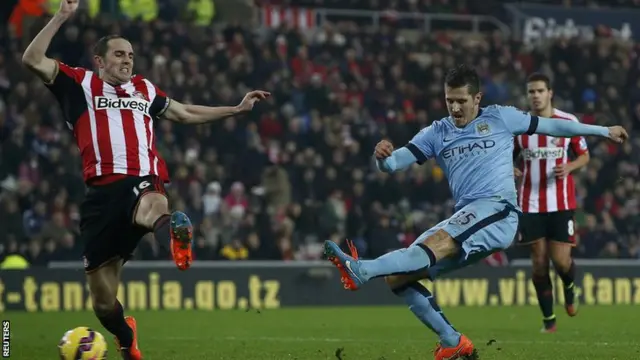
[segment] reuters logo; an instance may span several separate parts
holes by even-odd
[[[137,98],[111,98],[100,96],[98,97],[94,97],[94,104],[95,110],[129,110],[142,112],[149,115],[150,102],[145,100]]]

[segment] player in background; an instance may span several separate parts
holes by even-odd
[[[45,53],[60,26],[78,9],[78,0],[62,0],[59,10],[33,40],[23,54],[23,64],[42,79],[60,103],[68,125],[74,134],[83,160],[83,172],[88,191],[81,208],[80,242],[84,243],[83,260],[95,314],[106,329],[115,335],[121,356],[125,359],[142,359],[138,345],[135,319],[124,316],[122,306],[116,297],[123,265],[130,257],[143,235],[152,231],[160,243],[170,246],[174,260],[181,271],[187,269],[191,263],[192,226],[188,217],[182,212],[170,213],[164,183],[169,182],[168,171],[156,148],[154,138],[154,122],[159,118],[186,124],[202,124],[251,110],[256,102],[269,96],[268,92],[256,91],[248,93],[237,107],[212,107],[182,104],[170,98],[150,81],[139,75],[133,75],[134,55],[130,42],[117,35],[105,36],[95,45],[94,58],[98,71],[72,67],[47,57]]]
[[[532,264],[532,279],[543,316],[543,332],[556,332],[556,317],[553,310],[553,291],[549,270],[549,260],[551,260],[564,286],[565,309],[569,316],[577,316],[574,288],[575,266],[570,252],[575,245],[574,211],[576,207],[575,188],[572,172],[584,167],[590,159],[586,142],[583,137],[561,138],[535,134],[518,136],[515,140],[515,153],[522,157],[522,167],[519,172],[521,179],[519,190],[519,205],[522,209],[520,245],[530,245]],[[550,79],[545,74],[534,73],[527,79],[527,93],[532,115],[557,119],[557,121],[579,121],[574,115],[555,109],[552,104],[553,92]],[[570,150],[577,157],[572,161],[568,160]]]
[[[419,236],[412,246],[391,252],[372,260],[359,259],[353,244],[349,243],[352,255],[345,254],[333,241],[325,241],[325,255],[341,271],[341,281],[348,290],[356,290],[372,279],[383,277],[394,293],[403,299],[417,318],[440,337],[434,354],[435,360],[476,358],[477,354],[471,341],[452,326],[443,314],[430,291],[417,281],[427,278],[433,280],[444,273],[472,264],[494,252],[510,247],[517,233],[520,210],[518,206],[513,167],[514,136],[522,134],[543,134],[559,137],[570,137],[584,135],[607,137],[621,144],[628,136],[623,127],[615,126],[609,128],[541,117],[514,108],[494,105],[480,109],[480,80],[474,69],[461,65],[449,71],[445,79],[445,98],[450,116],[434,122],[422,130],[405,146],[394,150],[392,144],[384,140],[377,144],[375,150],[376,164],[381,171],[391,173],[409,168],[415,163],[421,164],[433,157],[446,174],[455,202],[455,214]]]

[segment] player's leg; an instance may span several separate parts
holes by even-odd
[[[554,332],[556,328],[556,318],[553,307],[553,289],[549,271],[549,257],[546,237],[548,226],[548,214],[529,213],[523,215],[521,219],[521,227],[522,237],[518,245],[524,245],[529,247],[532,264],[532,281],[535,289],[538,302],[543,318],[543,332]]]
[[[428,266],[417,267],[418,261],[408,269],[395,262],[402,262],[402,255],[395,259],[384,259],[388,254],[374,260],[361,260],[353,258],[330,246],[324,245],[331,251],[328,255],[340,259],[338,266],[343,274],[343,282],[347,285],[361,285],[366,281],[359,280],[361,265],[373,264],[381,259],[392,264],[383,266],[396,267],[397,271],[377,274],[377,276],[385,276],[385,280],[396,294],[404,299],[416,316],[428,327],[439,335],[440,343],[435,355],[436,359],[455,359],[464,357],[473,358],[474,348],[472,342],[453,328],[441,311],[431,293],[416,280],[428,276],[433,279],[441,271],[452,270],[479,260],[494,251],[508,247],[512,242],[516,232],[518,220],[514,207],[499,201],[483,200],[468,205],[450,219],[444,221],[422,235],[405,252],[397,251],[389,254],[416,254],[408,251],[417,249],[428,255]]]
[[[123,262],[137,245],[137,241],[131,241],[131,223],[126,214],[128,187],[124,180],[107,186],[90,188],[81,209],[80,239],[84,246],[83,254],[85,269],[94,311],[103,326],[116,337],[118,344],[128,350],[121,353],[124,359],[141,359],[141,355],[136,345],[135,338],[135,325],[125,317],[122,305],[117,299],[117,294]]]
[[[393,293],[402,298],[417,318],[439,336],[439,344],[435,351],[435,359],[477,359],[477,353],[471,340],[454,328],[437,304],[436,299],[432,294],[419,280],[427,278],[433,280],[441,275],[475,263],[489,255],[494,251],[485,252],[484,244],[478,251],[466,257],[464,249],[459,259],[447,259],[439,262],[434,266],[420,273],[405,275],[391,275],[385,277],[385,281],[391,289]],[[498,230],[493,230],[494,226],[488,227],[484,232],[493,231],[500,233],[515,232],[517,218],[513,216],[510,223],[494,227]],[[498,246],[507,246],[509,241],[499,243],[492,241],[487,243],[489,247]],[[472,238],[471,243],[479,243],[478,237],[485,237],[482,231]]]
[[[133,220],[135,224],[148,229],[153,232],[156,239],[160,244],[166,244],[171,247],[172,254],[177,266],[180,270],[185,270],[190,267],[192,260],[192,250],[191,250],[193,234],[191,222],[187,215],[182,212],[177,211],[170,214],[168,200],[162,182],[158,177],[152,176],[140,178],[140,181],[133,186],[132,193],[137,199],[137,204],[133,212]]]
[[[119,347],[129,349],[133,347],[134,341],[134,332],[125,318],[123,306],[117,299],[117,294],[120,277],[120,269],[122,266],[122,258],[115,258],[96,269],[89,270],[86,274],[93,305],[94,312],[104,328],[115,336]],[[123,359],[137,359],[142,358],[135,353],[123,352]]]
[[[452,218],[438,225],[439,229],[428,236],[422,241],[417,243],[413,246],[391,252],[372,260],[359,260],[356,253],[350,256],[341,251],[337,244],[331,241],[325,241],[325,255],[342,272],[342,280],[347,289],[355,290],[371,279],[389,275],[419,272],[429,268],[441,260],[456,257],[461,252],[461,246],[469,237],[480,229],[505,218],[513,211],[513,207],[502,202],[490,200],[478,200],[457,212]]]
[[[460,243],[460,251],[458,257],[445,259],[428,269],[429,278],[433,280],[446,273],[474,264],[495,252],[503,250],[512,245],[518,228],[518,214],[513,207],[499,202],[493,204],[483,201],[484,202],[473,203],[468,206],[468,214],[475,214],[479,221],[467,224],[465,229],[460,229],[460,223],[465,221],[458,221],[450,222],[445,225],[444,230],[454,235],[455,240]],[[452,347],[442,341],[435,352],[435,360],[456,359],[477,359],[477,354],[471,341],[462,334],[459,343]],[[501,211],[499,206],[503,206]]]
[[[561,211],[553,214],[552,222],[554,231],[551,235],[551,240],[548,244],[549,248],[549,254],[554,265],[556,271],[563,283],[563,288],[565,303],[565,310],[569,316],[573,316],[577,315],[577,308],[575,302],[575,287],[574,283],[575,275],[575,264],[573,260],[571,252],[575,244],[574,236],[575,232],[573,216],[573,212],[569,211]]]
[[[420,274],[406,275],[390,275],[385,277],[385,281],[393,293],[402,299],[416,317],[421,322],[438,336],[440,345],[445,347],[454,348],[460,346],[472,348],[466,352],[473,352],[473,346],[461,333],[456,330],[445,316],[437,303],[435,298],[432,293],[419,281],[429,277],[426,270]]]
[[[539,305],[543,318],[543,327],[542,331],[547,332],[554,332],[556,329],[556,317],[554,311],[553,287],[550,275],[548,247],[548,244],[545,238],[541,238],[530,245],[532,265],[532,279]]]
[[[435,359],[473,359],[477,358],[477,353],[473,344],[467,337],[456,330],[445,316],[437,303],[435,298],[432,294],[419,280],[429,276],[426,271],[421,274],[407,275],[392,275],[385,277],[385,281],[391,289],[393,293],[402,298],[412,312],[421,322],[438,336],[439,340],[438,345],[434,353]]]
[[[119,256],[122,260],[118,269],[118,273],[117,278],[120,279],[120,275],[124,264],[132,257],[134,252],[143,236],[150,232],[148,229],[131,223],[131,219],[130,212],[126,212],[124,218],[125,225],[122,226],[119,245],[117,249]],[[141,352],[138,346],[138,342],[137,323],[134,317],[130,316],[125,316],[124,318],[133,335],[132,341],[127,343],[123,343],[116,337],[116,341],[119,351],[124,359],[137,360],[142,358]]]
[[[455,347],[460,343],[461,335],[451,324],[442,312],[431,292],[419,281],[430,277],[429,271],[425,269],[417,273],[409,274],[388,275],[383,278],[392,292],[403,299],[413,314],[426,326],[438,335],[440,343],[446,346]],[[428,230],[415,240],[414,245],[422,244],[424,240],[441,230],[445,223],[445,221]]]
[[[397,274],[405,274],[424,271],[439,260],[455,256],[460,252],[460,245],[447,233],[439,228],[421,241],[410,247],[391,252],[372,260],[360,260],[355,249],[351,248],[352,256],[343,253],[333,241],[325,241],[324,255],[342,272],[342,281],[346,289],[356,290],[365,283],[374,278]]]

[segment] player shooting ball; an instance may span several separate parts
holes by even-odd
[[[93,49],[97,71],[70,66],[47,57],[45,53],[57,31],[78,10],[78,0],[63,0],[58,11],[51,20],[36,36],[23,54],[23,64],[44,81],[61,105],[67,124],[74,134],[82,157],[84,180],[89,190],[81,207],[80,240],[84,244],[83,259],[95,314],[106,329],[116,336],[120,353],[123,359],[142,359],[137,343],[136,321],[131,317],[124,317],[122,306],[116,297],[122,269],[143,236],[151,231],[159,243],[170,247],[176,266],[181,270],[189,269],[192,261],[192,225],[187,215],[179,211],[170,212],[164,184],[170,181],[168,170],[155,145],[155,121],[161,119],[186,124],[203,124],[251,111],[256,103],[270,96],[267,91],[250,91],[237,106],[214,107],[183,104],[171,98],[144,76],[133,74],[135,58],[131,43],[120,35],[110,35],[99,40]]]
[[[408,248],[394,251],[372,260],[359,259],[355,248],[350,243],[351,255],[345,253],[332,241],[325,241],[325,255],[341,271],[341,280],[347,289],[356,290],[374,278],[384,278],[393,293],[402,298],[419,320],[438,335],[439,343],[434,354],[435,360],[470,359],[478,357],[471,339],[458,332],[444,316],[430,291],[418,281],[425,279],[435,279],[440,275],[472,264],[511,245],[517,232],[521,210],[518,206],[513,167],[514,136],[525,134],[541,134],[564,138],[579,136],[602,136],[621,144],[629,136],[621,126],[606,127],[587,125],[572,121],[561,121],[532,114],[510,107],[493,105],[481,108],[480,80],[475,70],[461,64],[447,73],[445,80],[445,97],[449,115],[423,129],[404,147],[395,150],[392,144],[384,140],[377,144],[374,155],[380,171],[389,173],[406,169],[415,163],[422,164],[433,157],[446,174],[455,202],[455,214],[425,232]]]

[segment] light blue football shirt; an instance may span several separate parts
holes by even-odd
[[[537,129],[538,118],[516,108],[507,106],[492,105],[481,109],[477,117],[463,128],[455,127],[453,117],[446,117],[421,130],[409,143],[407,147],[417,159],[420,164],[431,158],[435,158],[447,177],[456,205],[456,211],[476,199],[500,197],[517,207],[517,196],[514,177],[513,153],[514,147],[513,137],[524,133],[531,134]]]

